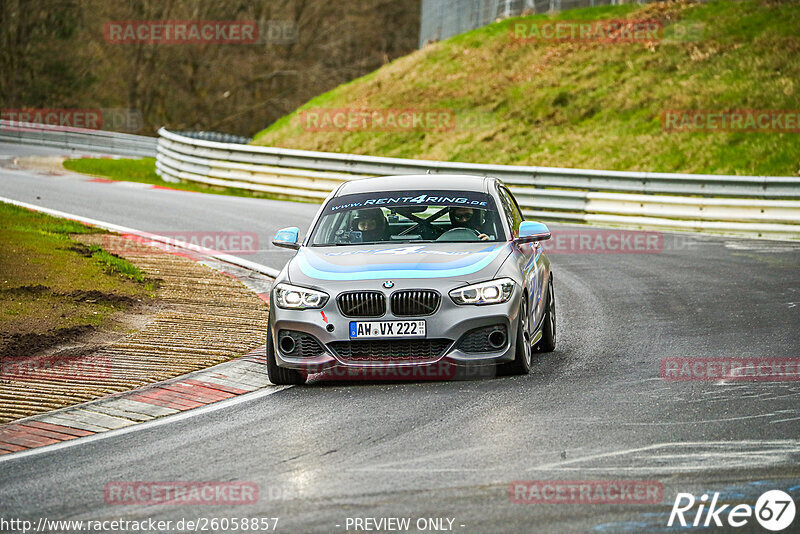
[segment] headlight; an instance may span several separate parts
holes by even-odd
[[[508,278],[504,278],[486,282],[467,286],[450,291],[449,295],[456,304],[463,305],[478,305],[502,303],[508,301],[513,293],[515,282]]]
[[[280,283],[275,288],[275,296],[278,307],[286,309],[313,309],[322,308],[328,301],[329,295],[323,292],[311,289],[299,287],[284,283]]]

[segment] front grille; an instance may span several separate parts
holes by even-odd
[[[433,314],[438,308],[440,303],[441,297],[438,292],[430,290],[403,290],[393,293],[390,300],[392,313],[396,316],[401,317],[424,316]]]
[[[440,357],[450,344],[451,340],[443,339],[394,339],[388,340],[340,341],[330,343],[329,347],[335,352],[338,357],[344,360],[357,361],[419,360],[434,360]]]
[[[506,326],[501,324],[484,327],[471,330],[464,335],[458,343],[457,348],[463,352],[468,353],[480,353],[495,352],[502,349],[493,347],[489,342],[488,338],[491,333],[495,331],[500,331],[506,336]]]
[[[384,294],[380,292],[369,291],[343,293],[338,296],[337,303],[339,310],[344,317],[361,317],[372,318],[384,316],[386,310],[386,306]]]
[[[291,357],[313,358],[320,355],[324,350],[318,340],[313,336],[306,333],[288,330],[280,330],[278,334],[278,347],[281,347],[280,340],[285,337],[289,337],[293,339],[295,343],[295,348],[291,353],[287,353],[281,349],[281,353]]]

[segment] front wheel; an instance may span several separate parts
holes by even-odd
[[[515,347],[515,359],[502,367],[501,374],[522,375],[529,374],[531,369],[531,347],[529,333],[529,316],[527,310],[526,298],[523,295],[523,301],[520,308]]]
[[[546,311],[543,318],[542,336],[533,349],[537,352],[551,352],[555,349],[556,343],[556,314],[553,278],[551,273],[548,286]]]
[[[297,370],[283,368],[278,366],[275,355],[272,332],[268,330],[268,335],[266,349],[266,356],[267,370],[270,381],[276,385],[301,385],[305,383],[305,377]]]

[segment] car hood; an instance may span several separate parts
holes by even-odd
[[[292,283],[312,283],[316,281],[336,281],[451,278],[463,281],[482,280],[493,277],[512,250],[509,243],[461,242],[457,243],[393,244],[348,247],[302,247],[289,264],[288,275]]]

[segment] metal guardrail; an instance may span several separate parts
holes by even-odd
[[[174,133],[192,138],[225,143],[244,144],[248,144],[253,140],[251,138],[224,133],[203,131],[183,131]]]
[[[655,228],[782,238],[800,238],[800,177],[762,177],[609,171],[523,166],[495,165],[417,160],[319,152],[214,142],[186,137],[162,128],[159,132],[157,171],[165,180],[194,182],[319,201],[343,181],[378,175],[423,174],[427,172],[497,176],[510,186],[526,215],[536,219],[581,222],[642,228]]]
[[[55,126],[36,123],[23,123],[15,121],[0,120],[0,142],[13,142],[74,150],[97,152],[118,155],[144,157],[155,157],[157,138],[151,137],[107,131]]]

